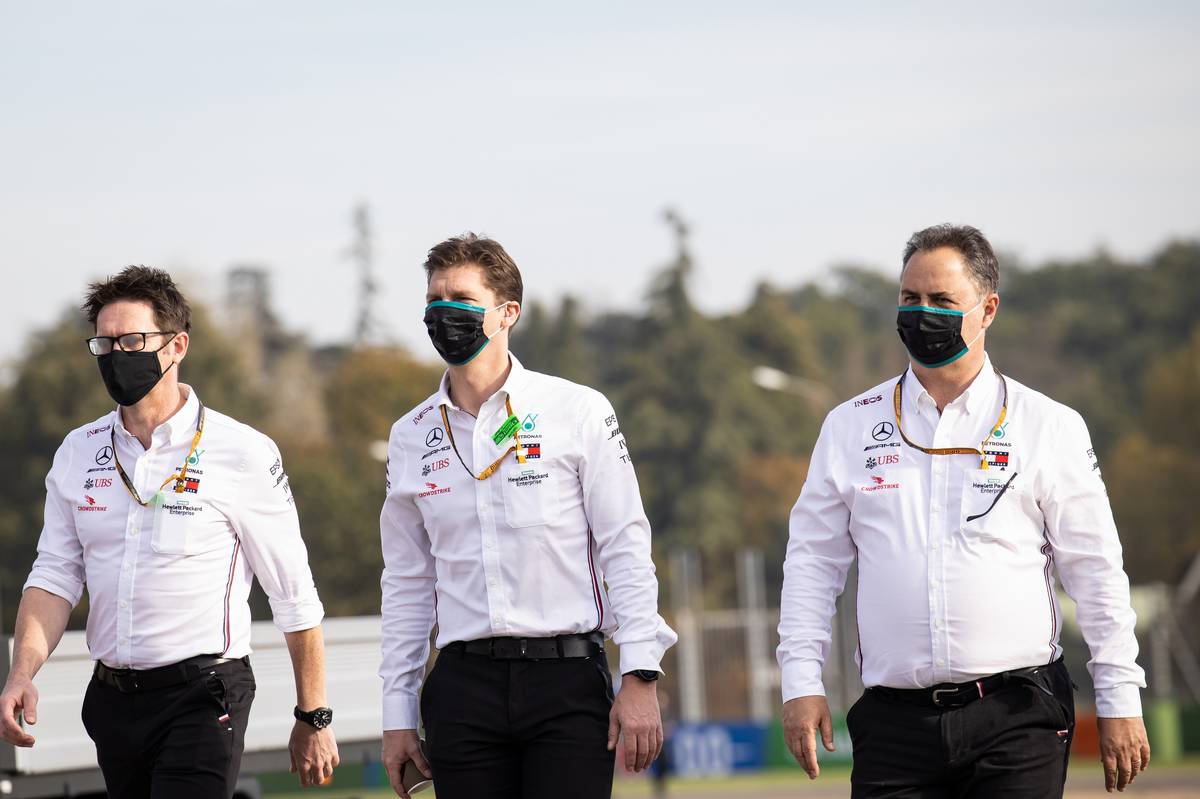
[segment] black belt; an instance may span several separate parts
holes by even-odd
[[[926,706],[930,704],[938,707],[949,708],[961,707],[998,691],[1014,683],[1037,684],[1033,676],[1062,662],[1062,657],[1050,664],[1006,671],[965,683],[941,683],[930,688],[900,689],[878,686],[867,689],[882,696],[912,704]]]
[[[146,670],[124,669],[112,669],[99,660],[95,663],[94,678],[125,693],[166,688],[186,683],[208,673],[215,667],[231,663],[241,663],[249,668],[249,656],[235,659],[209,655],[203,655],[184,660],[174,664]]]
[[[451,642],[442,651],[488,656],[494,659],[527,659],[534,660],[591,657],[604,651],[604,637],[602,633],[594,632],[542,638],[499,637],[460,642]]]

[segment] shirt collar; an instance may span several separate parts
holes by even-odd
[[[180,387],[186,392],[187,397],[182,407],[153,431],[152,439],[157,442],[164,442],[173,445],[188,441],[194,436],[198,422],[200,403],[197,393],[190,385],[180,383]],[[128,437],[134,437],[124,426],[119,406],[115,412],[115,431]]]
[[[962,405],[968,415],[974,415],[979,412],[990,410],[999,384],[999,378],[988,356],[985,351],[985,359],[980,371],[960,396],[950,404]],[[920,382],[910,365],[906,373],[902,400],[905,406],[921,408],[927,407],[936,409],[936,402]]]
[[[529,372],[514,354],[509,353],[510,365],[510,371],[505,381],[495,395],[487,400],[489,402],[497,396],[503,395],[508,398],[523,390],[527,382]],[[455,410],[459,409],[450,396],[450,371],[448,370],[442,375],[436,401],[437,405],[444,406]]]

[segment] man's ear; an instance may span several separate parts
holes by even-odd
[[[188,332],[180,332],[174,337],[170,343],[170,351],[172,356],[172,360],[180,364],[186,356],[190,342],[190,336]]]
[[[1000,302],[1000,298],[997,292],[993,292],[984,300],[983,312],[983,320],[982,328],[986,330],[994,321]]]
[[[518,322],[523,309],[520,303],[516,301],[510,301],[505,307],[505,318],[507,321],[507,328],[512,329]]]

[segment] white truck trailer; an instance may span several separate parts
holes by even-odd
[[[33,748],[19,748],[0,741],[0,798],[105,797],[94,748],[81,722],[82,701],[93,667],[82,631],[69,631],[34,680],[40,694],[37,725],[28,729],[37,740]],[[381,681],[377,675],[380,658],[380,621],[377,616],[328,619],[323,623],[329,703],[334,709],[334,726],[342,764],[379,761],[381,724]],[[237,799],[257,799],[261,794],[254,774],[289,769],[287,744],[294,721],[295,694],[291,663],[282,634],[269,622],[253,623],[251,664],[258,685],[250,716]],[[0,647],[0,685],[6,677],[14,645],[10,636],[5,636]]]

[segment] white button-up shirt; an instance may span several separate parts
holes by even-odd
[[[202,437],[188,467],[185,492],[175,493],[173,483],[165,487],[162,504],[145,508],[131,498],[116,469],[116,457],[144,501],[150,499],[166,477],[180,469],[191,448],[201,406],[195,391],[184,385],[189,397],[182,408],[153,432],[149,450],[125,429],[118,410],[70,433],[59,447],[46,480],[45,524],[38,545],[38,555],[24,588],[38,587],[77,605],[86,586],[90,601],[86,636],[91,656],[114,668],[149,669],[207,653],[237,658],[250,653],[250,612],[247,599],[254,576],[269,597],[276,626],[286,633],[319,626],[324,614],[310,572],[289,485],[276,445],[264,435],[207,407]]]
[[[1061,613],[1054,590],[1054,569],[1078,607],[1078,621],[1090,651],[1098,714],[1105,717],[1141,715],[1139,687],[1145,687],[1144,673],[1136,664],[1135,621],[1116,528],[1085,423],[1078,413],[1007,377],[1008,413],[985,447],[989,468],[982,469],[979,455],[928,455],[903,443],[895,423],[893,379],[830,411],[821,430],[803,489],[791,515],[779,630],[783,699],[824,694],[820,673],[830,645],[833,608],[854,557],[858,556],[858,660],[864,685],[913,688],[973,680],[1002,671],[1051,662],[1060,656]],[[967,390],[938,413],[936,404],[909,369],[902,390],[902,428],[910,440],[926,448],[979,447],[998,420],[1005,391],[989,360]]]
[[[453,404],[446,375],[438,392],[395,423],[390,434],[387,496],[380,516],[384,567],[382,579],[384,729],[408,729],[417,727],[419,690],[434,622],[438,628],[436,645],[501,636],[544,637],[598,630],[611,635],[620,647],[621,671],[660,670],[660,659],[677,637],[657,613],[657,580],[651,556],[651,538],[629,452],[611,405],[599,392],[561,379],[525,370],[513,356],[510,373],[502,388],[482,405],[477,419]],[[494,462],[514,443],[510,436],[497,444],[492,436],[507,419],[506,398],[521,424],[517,435],[528,453],[524,465],[510,454],[493,476],[480,482],[473,477]],[[441,408],[446,409],[457,454],[443,425]]]

